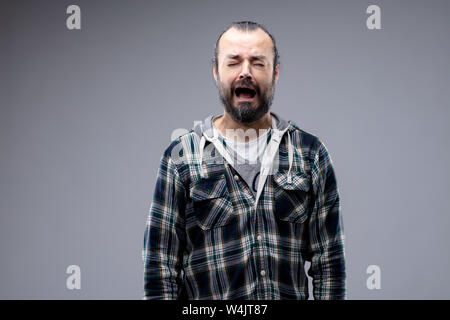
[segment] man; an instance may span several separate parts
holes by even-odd
[[[234,23],[221,34],[216,44],[213,73],[225,111],[223,115],[209,116],[200,124],[171,143],[162,156],[145,232],[143,254],[144,266],[144,299],[308,299],[308,280],[304,268],[305,261],[312,262],[308,273],[313,279],[314,299],[346,299],[345,283],[346,279],[343,226],[337,185],[331,159],[324,144],[315,136],[302,130],[295,124],[270,111],[274,90],[279,74],[278,52],[274,38],[265,28],[254,22],[245,21]]]

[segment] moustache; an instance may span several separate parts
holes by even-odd
[[[251,89],[255,91],[257,95],[260,95],[260,87],[256,84],[255,84],[250,80],[247,78],[245,78],[245,79],[237,81],[232,85],[230,89],[232,96],[235,92],[236,88],[243,87]]]

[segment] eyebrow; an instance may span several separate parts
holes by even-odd
[[[252,61],[256,60],[260,60],[264,61],[268,59],[263,55],[255,55],[257,56],[253,56],[249,59]],[[240,58],[240,55],[227,55],[227,58],[230,59],[236,59],[236,60]]]

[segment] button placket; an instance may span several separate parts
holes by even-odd
[[[251,206],[253,209],[254,205],[254,197],[252,192],[246,182],[242,179],[240,179],[239,175],[235,174],[234,173],[233,178],[236,182],[240,190],[244,193],[246,197],[251,203]]]
[[[257,276],[260,281],[261,289],[261,293],[265,298],[269,289],[267,281],[267,268],[268,264],[266,252],[267,248],[264,244],[263,239],[264,221],[260,215],[256,214],[256,225],[255,236],[256,242],[257,252],[259,252],[258,259],[258,276]]]

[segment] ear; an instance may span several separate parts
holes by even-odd
[[[213,74],[216,84],[217,82],[217,72],[216,65],[217,64],[213,63]]]
[[[277,82],[279,77],[279,64],[277,64],[275,69],[274,78],[275,78],[275,82]]]

